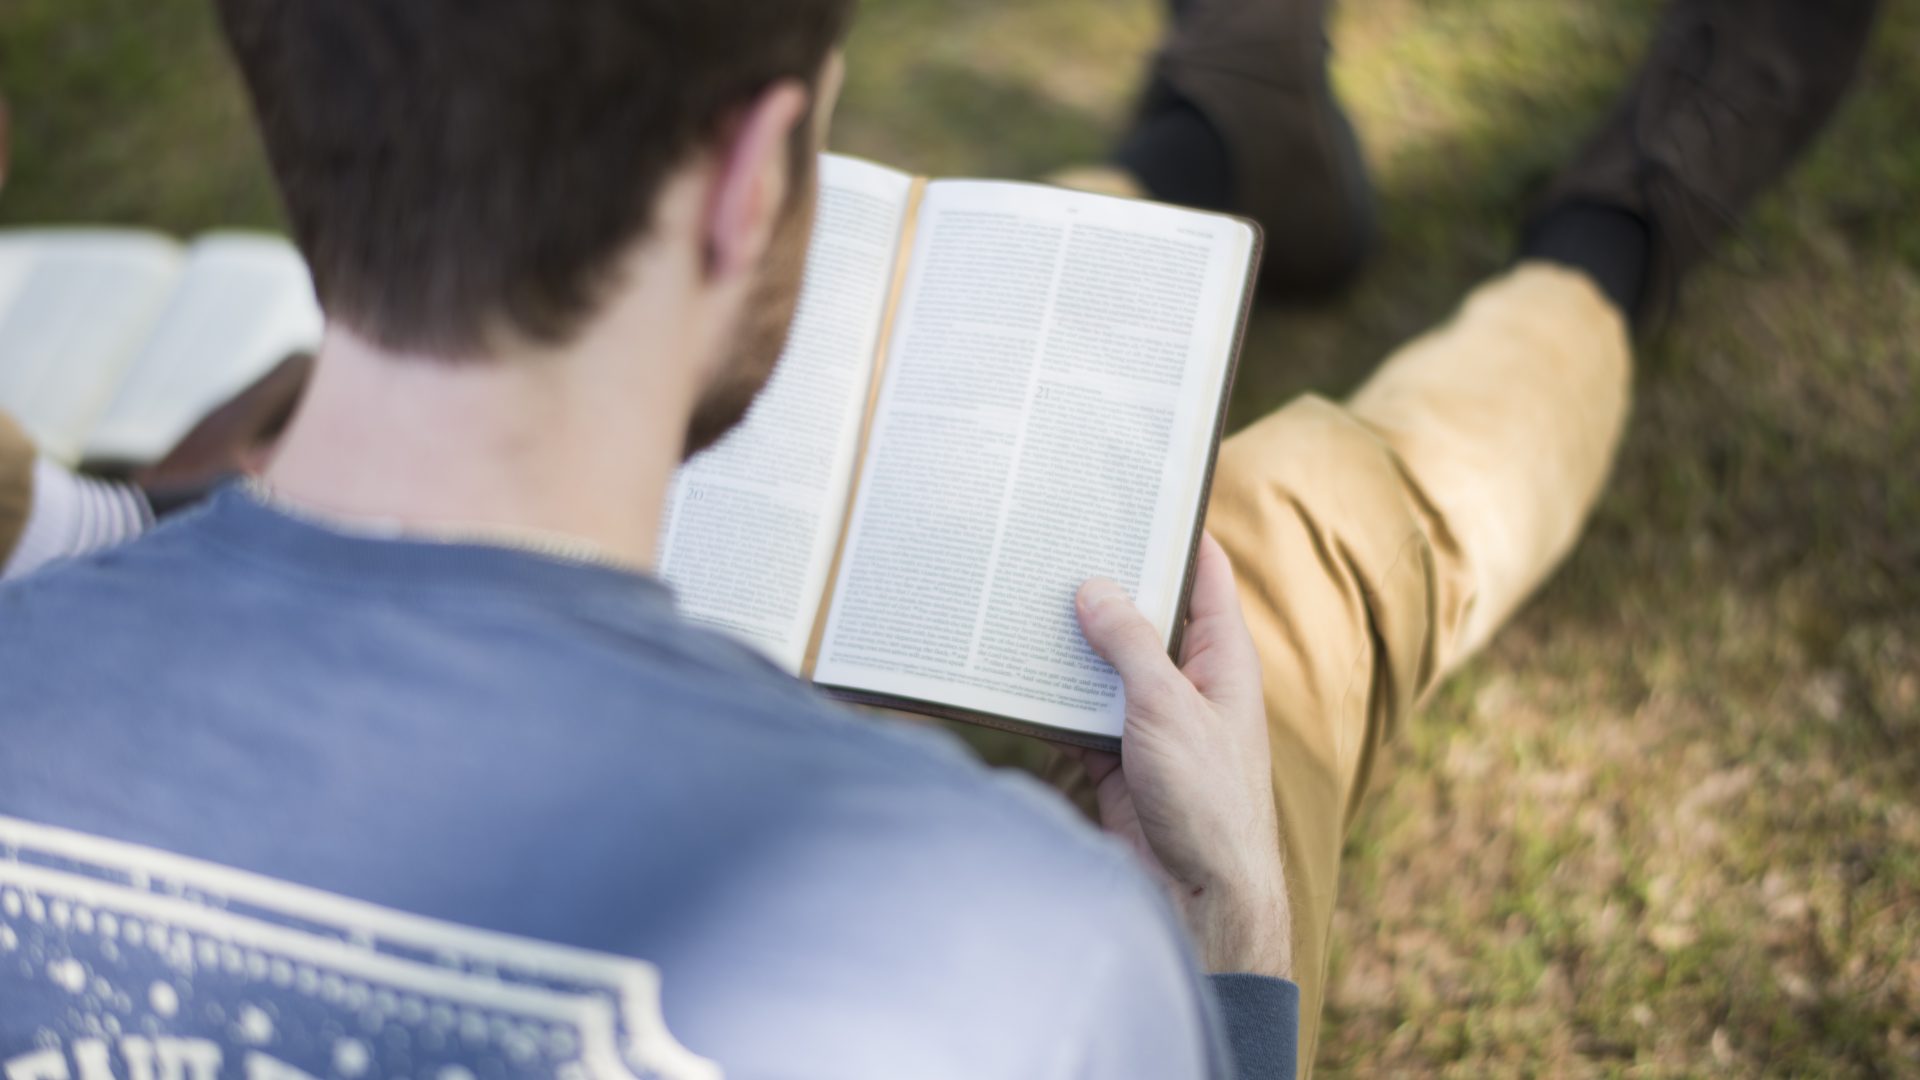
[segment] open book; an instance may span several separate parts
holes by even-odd
[[[162,457],[207,412],[265,373],[290,352],[314,349],[321,338],[322,317],[305,264],[292,244],[268,235],[216,232],[185,246],[158,234],[117,229],[49,229],[0,232],[0,406],[19,420],[42,451],[60,460],[147,463]]]
[[[1258,255],[1258,228],[1239,218],[1028,184],[958,180],[927,181],[851,158],[823,157],[817,222],[798,313],[774,380],[738,430],[682,467],[668,502],[660,566],[687,617],[744,638],[791,671],[846,699],[1009,728],[1068,742],[1111,748],[1120,732],[1124,706],[1117,675],[1087,648],[1073,612],[1077,585],[1096,574],[1122,583],[1175,649]]]

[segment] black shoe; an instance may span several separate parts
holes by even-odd
[[[1353,131],[1327,79],[1328,45],[1323,24],[1329,0],[1175,0],[1171,35],[1156,58],[1136,119],[1136,134],[1169,109],[1195,109],[1225,148],[1225,181],[1212,186],[1219,195],[1175,198],[1255,218],[1266,232],[1261,284],[1270,291],[1294,294],[1327,293],[1349,282],[1371,253],[1374,231],[1373,195]],[[1137,138],[1119,157],[1154,193],[1155,162],[1140,162]]]
[[[1529,230],[1558,210],[1580,203],[1617,207],[1637,215],[1649,228],[1652,245],[1636,323],[1657,324],[1671,308],[1680,279],[1736,221],[1755,195],[1779,178],[1825,125],[1856,71],[1879,5],[1877,0],[1675,0],[1665,13],[1648,58],[1614,113],[1574,161],[1558,176],[1530,220]]]

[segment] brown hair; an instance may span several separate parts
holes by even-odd
[[[293,227],[328,313],[386,348],[458,355],[484,352],[502,330],[548,344],[564,343],[597,306],[620,253],[647,231],[663,181],[738,108],[775,80],[793,76],[811,84],[845,29],[855,0],[219,0],[226,35],[252,94],[256,116]],[[795,136],[796,170],[810,166],[808,131]]]

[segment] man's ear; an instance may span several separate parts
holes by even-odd
[[[807,119],[809,94],[803,82],[790,79],[776,82],[757,95],[735,118],[718,143],[709,205],[704,225],[709,275],[719,278],[751,271],[760,261],[781,218],[790,186],[790,151],[794,129]]]

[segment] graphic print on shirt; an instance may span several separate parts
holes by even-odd
[[[0,816],[0,1076],[7,1080],[286,1080],[404,1076],[441,1080],[632,1077],[666,1080],[715,1080],[720,1068],[680,1046],[664,1025],[657,968],[642,961],[468,928],[149,849]]]

